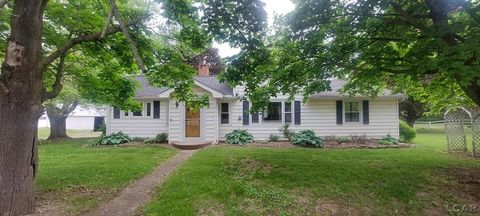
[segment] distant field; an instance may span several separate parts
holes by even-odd
[[[95,137],[99,137],[101,134],[101,132],[97,132],[82,130],[67,130],[67,135],[73,138],[82,138]],[[47,139],[50,133],[50,128],[40,128],[39,127],[38,132],[39,139]]]

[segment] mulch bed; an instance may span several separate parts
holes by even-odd
[[[397,145],[379,145],[376,141],[368,141],[364,143],[351,143],[353,142],[346,143],[341,143],[334,141],[326,141],[324,147],[328,149],[374,149],[397,148],[406,148],[415,147],[415,145],[409,144],[401,143]],[[280,141],[276,142],[253,142],[244,146],[251,147],[261,147],[282,148],[291,148],[302,147],[300,146],[294,145],[287,141]],[[229,145],[231,144],[226,144],[222,142],[220,145]],[[233,145],[236,146],[243,146],[241,145]]]

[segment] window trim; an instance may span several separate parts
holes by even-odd
[[[342,114],[343,116],[343,123],[348,125],[352,125],[363,124],[363,109],[362,100],[343,100]],[[358,104],[359,122],[347,122],[346,119],[346,111],[345,111],[347,106],[345,105],[348,103],[352,103],[350,102],[354,102],[358,103]]]
[[[219,121],[221,125],[229,125],[231,123],[230,114],[231,106],[229,102],[220,102],[219,112],[220,114],[220,121]],[[223,114],[227,114],[228,116],[227,121],[228,119],[228,123],[223,123],[222,120],[222,116]],[[223,112],[222,107],[223,104],[227,104],[227,110],[228,108],[227,112]]]
[[[153,119],[153,102],[141,102],[142,106],[142,111],[141,109],[142,115],[140,116],[134,116],[132,111],[131,110],[125,111],[126,110],[121,110],[121,118],[128,119]],[[150,110],[150,116],[147,116],[147,103],[151,103]]]
[[[282,106],[283,104],[282,111],[282,117],[283,115],[282,123],[291,124],[293,121],[294,123],[294,111],[293,113],[294,107],[294,103],[291,102],[293,101],[283,101]],[[290,114],[290,122],[286,122],[286,114]],[[288,112],[286,111],[287,103],[291,104],[290,105],[290,111]]]

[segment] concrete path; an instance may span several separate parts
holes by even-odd
[[[134,214],[139,207],[147,203],[152,197],[152,190],[157,186],[162,184],[169,175],[193,154],[197,150],[181,150],[173,158],[158,167],[150,174],[134,182],[125,188],[118,196],[111,200],[102,204],[88,215],[95,216],[130,216]]]

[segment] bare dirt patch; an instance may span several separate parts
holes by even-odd
[[[452,168],[441,170],[433,175],[438,176],[442,178],[435,178],[433,184],[439,195],[439,197],[431,202],[431,205],[424,210],[426,214],[431,215],[478,215],[480,212],[480,168],[472,168],[454,167]],[[426,196],[426,192],[417,193],[417,197],[422,198]]]

